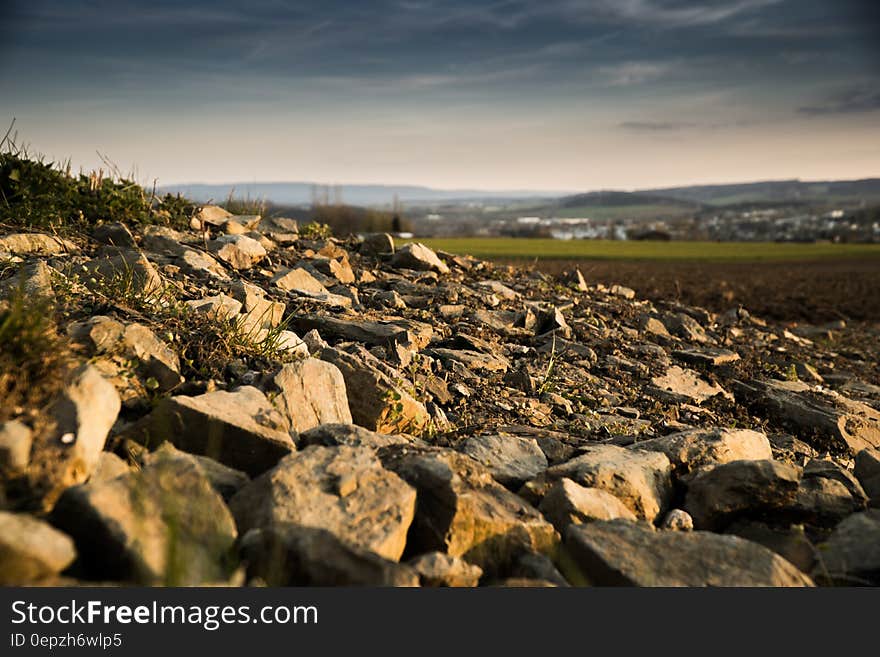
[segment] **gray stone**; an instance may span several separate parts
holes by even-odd
[[[876,500],[880,499],[880,449],[865,448],[856,454],[854,474],[858,479],[868,497],[872,500]]]
[[[77,247],[69,241],[39,233],[15,233],[0,237],[0,252],[21,256],[30,255],[56,255],[68,252],[74,252],[78,251]]]
[[[312,358],[307,358],[285,365],[273,380],[280,392],[275,401],[276,406],[287,416],[293,429],[299,433],[323,424],[347,424],[352,422],[343,374],[336,366],[328,362]]]
[[[675,403],[694,403],[699,404],[718,395],[728,395],[721,386],[716,383],[710,383],[702,378],[695,371],[671,365],[663,376],[658,376],[651,379],[651,385],[646,388],[647,392],[662,400]]]
[[[144,469],[106,481],[69,488],[62,495],[52,513],[52,522],[73,537],[85,569],[92,574],[147,585],[163,584],[180,586],[225,582],[230,574],[230,559],[236,538],[235,524],[221,497],[214,491],[206,477],[190,464],[180,461],[161,461]]]
[[[169,442],[164,442],[156,451],[147,453],[143,458],[143,465],[150,466],[165,461],[180,461],[192,465],[203,475],[207,478],[213,488],[222,496],[224,500],[228,500],[249,482],[250,478],[245,473],[226,466],[215,460],[208,457],[189,453],[177,449]]]
[[[506,372],[509,366],[509,362],[506,358],[490,353],[479,352],[472,350],[457,350],[442,348],[432,348],[425,353],[445,363],[453,361],[460,363],[472,371],[493,373],[498,372]]]
[[[24,473],[28,466],[33,438],[33,432],[28,426],[16,420],[10,420],[0,424],[0,473],[11,474],[19,474]]]
[[[97,226],[92,232],[92,238],[103,244],[120,247],[132,248],[136,247],[136,242],[130,230],[123,224],[119,222],[111,222]]]
[[[98,290],[116,287],[122,287],[131,292],[139,294],[148,299],[157,298],[164,288],[164,284],[161,277],[152,264],[144,255],[134,250],[115,249],[112,255],[95,258],[84,264],[84,268],[99,282],[94,283],[90,280],[86,281],[87,286]]]
[[[368,256],[392,255],[395,250],[395,244],[392,236],[386,233],[367,234],[360,246],[360,254]]]
[[[130,469],[126,462],[115,454],[111,452],[102,451],[97,464],[89,479],[89,483],[101,482],[116,478],[117,477],[129,473]]]
[[[434,333],[430,324],[401,319],[378,321],[348,320],[318,315],[310,315],[296,318],[295,322],[297,329],[303,332],[316,329],[325,339],[335,339],[358,342],[370,346],[378,346],[385,347],[392,343],[406,345],[413,349],[421,349],[428,345]]]
[[[871,509],[863,512],[854,514],[842,521],[834,530],[827,541],[819,545],[818,560],[812,575],[822,584],[851,586],[856,585],[880,586],[880,510]]]
[[[434,271],[443,274],[449,273],[449,268],[436,254],[433,250],[420,243],[406,244],[395,251],[391,259],[391,264],[395,267],[416,270]]]
[[[692,531],[694,528],[693,518],[685,511],[681,509],[671,509],[664,517],[660,525],[662,529],[677,531]]]
[[[283,271],[272,278],[272,284],[283,290],[288,291],[319,294],[327,294],[327,290],[324,285],[313,276],[306,270],[302,268],[297,268],[290,270]]]
[[[414,444],[414,439],[404,435],[397,434],[391,435],[381,434],[353,424],[323,424],[303,432],[299,436],[297,446],[301,449],[312,445],[332,447],[340,446],[363,447],[368,447],[375,450],[389,445],[408,444]]]
[[[29,584],[59,573],[67,568],[76,559],[76,552],[73,541],[66,535],[45,522],[27,514],[0,511],[0,586],[8,586]]]
[[[260,242],[248,236],[239,234],[240,235],[223,235],[212,241],[208,245],[210,249],[217,257],[237,270],[248,270],[257,264],[267,256],[267,251]]]
[[[737,460],[755,460],[772,459],[772,451],[768,438],[762,433],[745,429],[720,428],[694,429],[639,442],[634,445],[634,449],[663,452],[672,464],[675,471],[679,476]]]
[[[458,450],[484,465],[498,482],[511,489],[519,488],[524,482],[537,476],[548,467],[547,459],[535,439],[513,436],[487,435],[489,436],[470,436],[458,446]]]
[[[690,342],[705,343],[710,341],[704,329],[695,319],[684,313],[668,314],[664,319],[664,325],[670,333]]]
[[[395,474],[384,469],[373,451],[365,447],[321,447],[313,446],[284,458],[278,465],[243,488],[229,503],[241,532],[254,528],[275,527],[287,523],[326,529],[348,543],[374,552],[387,559],[397,561],[403,552],[409,527],[413,519],[416,500],[416,491]]]
[[[328,586],[415,587],[419,585],[419,575],[409,566],[385,559],[372,552],[347,543],[327,530],[291,524],[283,524],[277,527],[250,530],[242,539],[241,550],[243,560],[248,562],[248,576],[259,578],[270,586]]]
[[[645,524],[621,520],[611,520],[570,527],[566,535],[566,546],[586,581],[598,586],[646,586],[671,587],[690,586],[711,587],[774,586],[813,586],[812,581],[791,564],[765,547],[734,536],[724,536],[706,532],[657,531]]]
[[[252,476],[257,475],[275,466],[282,457],[296,450],[289,431],[289,422],[271,404],[261,391],[251,386],[244,386],[231,392],[217,391],[194,397],[180,395],[163,399],[152,412],[127,431],[126,435],[148,446],[157,446],[166,441],[187,452],[207,456],[235,469],[243,471]]]
[[[476,587],[483,572],[481,568],[462,559],[439,552],[430,552],[410,560],[407,564],[418,574],[421,585],[429,587]]]
[[[554,483],[544,496],[538,508],[562,535],[570,524],[579,524],[599,520],[608,520],[618,518],[636,520],[636,515],[617,498],[602,489],[584,487],[567,478],[562,478]]]
[[[800,483],[801,473],[796,467],[772,460],[740,460],[720,465],[696,476],[689,482],[684,508],[693,518],[696,529],[720,529],[740,517],[754,517],[781,511],[795,503]]]

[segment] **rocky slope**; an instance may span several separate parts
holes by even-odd
[[[740,308],[718,316],[699,308],[639,301],[628,287],[592,285],[575,271],[560,280],[371,235],[362,240],[308,239],[291,220],[232,216],[217,207],[205,207],[187,232],[104,223],[88,235],[68,237],[8,232],[0,238],[0,340],[4,349],[0,425],[0,583],[76,585],[81,583],[454,586],[503,585],[789,586],[880,584],[880,392],[876,362],[861,354],[835,353],[833,338],[845,325],[787,328],[769,325]]]

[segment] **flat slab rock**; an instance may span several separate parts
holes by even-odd
[[[4,586],[28,584],[59,573],[68,567],[76,557],[76,551],[73,540],[68,536],[45,522],[27,514],[0,511],[0,585]]]
[[[395,474],[383,468],[372,449],[364,447],[323,447],[313,446],[284,458],[278,465],[243,488],[229,503],[242,533],[254,528],[276,527],[285,523],[326,529],[342,540],[393,561],[399,560],[406,544],[407,533],[415,513],[416,491]]]
[[[496,481],[509,488],[516,489],[526,481],[537,476],[548,467],[547,459],[535,439],[513,436],[488,435],[490,436],[470,436],[459,445],[457,449],[487,467]]]
[[[809,385],[798,381],[757,380],[746,383],[738,381],[734,383],[734,392],[748,401],[752,406],[774,419],[803,431],[806,436],[817,435],[835,448],[854,454],[868,447],[880,447],[880,412],[868,405],[835,393],[817,390]]]
[[[814,582],[790,563],[765,547],[737,537],[704,532],[659,531],[646,524],[620,520],[611,520],[570,527],[566,535],[566,547],[577,565],[580,575],[590,583],[601,586],[702,587],[729,587],[752,586],[793,587],[812,586]]]
[[[718,395],[730,396],[718,383],[711,383],[702,378],[695,371],[671,365],[663,376],[653,377],[651,381],[651,385],[647,387],[647,392],[662,400],[677,403],[694,403],[699,404]]]
[[[773,459],[770,443],[766,435],[755,430],[718,428],[696,429],[672,434],[636,443],[632,448],[641,450],[663,452],[669,459],[678,476],[737,460]]]
[[[274,378],[274,383],[281,392],[275,403],[286,415],[295,431],[300,432],[314,428],[322,424],[334,423],[349,424],[352,420],[347,397],[344,377],[341,371],[331,363],[313,358],[306,358],[285,365]]]

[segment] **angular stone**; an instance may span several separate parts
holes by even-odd
[[[205,297],[201,299],[188,301],[184,303],[191,311],[202,313],[215,320],[221,321],[225,320],[227,321],[234,320],[240,313],[242,304],[233,298],[223,294],[219,294],[214,296]]]
[[[116,255],[95,258],[84,264],[87,271],[96,279],[103,279],[105,285],[124,287],[129,291],[138,293],[148,298],[159,294],[165,287],[161,277],[152,264],[145,256],[136,250],[115,250]],[[104,286],[87,281],[87,286],[100,288]]]
[[[393,238],[390,234],[384,233],[367,234],[360,246],[360,254],[368,256],[392,255],[395,250],[395,246]]]
[[[275,400],[276,406],[289,418],[292,428],[299,433],[326,423],[351,424],[352,417],[349,409],[345,383],[342,372],[331,363],[312,358],[307,358],[285,365],[273,380],[281,393]]]
[[[321,259],[316,259],[312,261],[312,266],[320,272],[329,277],[333,278],[340,283],[345,285],[354,284],[356,281],[356,277],[348,260],[347,255],[341,258]]]
[[[509,367],[509,362],[506,358],[490,353],[486,353],[464,349],[458,350],[442,348],[434,348],[425,353],[445,363],[452,361],[460,363],[472,371],[477,371],[493,373],[494,372],[506,372]]]
[[[84,365],[74,373],[70,382],[52,403],[46,413],[38,431],[34,432],[28,477],[31,488],[43,500],[45,508],[49,508],[64,488],[86,481],[97,465],[109,432],[115,422],[121,406],[120,398],[115,388],[105,380],[93,365]]]
[[[245,235],[222,235],[208,244],[211,251],[221,260],[227,263],[237,270],[246,270],[253,267],[267,256],[267,251],[259,241]]]
[[[764,546],[782,557],[797,567],[802,572],[810,575],[816,560],[817,550],[806,536],[802,525],[793,525],[787,526],[783,523],[766,524],[761,521],[745,520],[736,521],[724,532]]]
[[[725,349],[715,348],[707,348],[699,349],[691,348],[689,349],[674,350],[671,355],[684,362],[693,365],[698,365],[711,367],[729,364],[740,360],[740,355],[733,351]]]
[[[563,478],[555,482],[543,498],[538,508],[563,536],[569,524],[580,524],[598,520],[606,520],[621,518],[636,521],[636,516],[619,499],[601,489],[584,487],[567,478]]]
[[[399,268],[426,271],[434,271],[443,274],[449,273],[449,268],[436,254],[433,250],[420,243],[406,244],[395,251],[391,259],[392,266]]]
[[[314,445],[332,447],[340,446],[363,447],[368,447],[375,450],[389,445],[414,444],[414,439],[407,436],[398,434],[392,435],[381,434],[353,424],[323,424],[300,434],[297,445],[300,449]]]
[[[508,287],[499,281],[493,280],[484,280],[476,283],[477,286],[489,291],[494,294],[499,298],[508,301],[517,301],[520,297],[519,293]]]
[[[870,448],[866,448],[858,452],[856,456],[855,463],[854,474],[858,479],[868,497],[872,500],[880,500],[880,450]]]
[[[854,454],[867,447],[880,447],[880,412],[869,406],[838,394],[816,391],[806,384],[798,381],[755,380],[747,383],[735,382],[734,392],[748,401],[756,408],[782,423],[803,431],[807,435],[816,434],[827,442],[828,446]]]
[[[546,481],[568,478],[585,487],[599,488],[613,495],[638,516],[653,521],[667,508],[672,495],[671,466],[667,457],[662,453],[630,450],[612,445],[591,445],[585,448],[585,453],[569,461],[549,468],[541,477]]]
[[[842,521],[834,530],[827,541],[819,545],[819,557],[812,575],[822,584],[850,586],[880,586],[880,510],[871,509],[863,512],[854,514]]]
[[[693,518],[685,511],[681,509],[671,509],[666,515],[660,525],[660,528],[677,531],[692,531],[694,528]]]
[[[689,482],[687,494],[683,508],[693,517],[696,529],[720,529],[740,517],[753,518],[779,511],[794,504],[797,497],[801,474],[796,467],[772,460],[740,460],[720,465],[698,475]]]
[[[394,561],[399,559],[405,547],[407,532],[413,519],[416,499],[415,491],[395,474],[384,469],[373,451],[365,447],[320,447],[314,446],[284,458],[278,465],[243,488],[229,503],[241,532],[254,528],[275,527],[287,523],[326,529],[342,540]]]
[[[28,467],[33,439],[33,431],[24,424],[16,420],[11,420],[0,424],[0,474],[23,474]]]
[[[864,501],[855,499],[846,486],[839,481],[829,478],[804,476],[799,485],[796,498],[789,511],[800,521],[815,526],[832,527],[851,514],[864,508]]]
[[[42,255],[46,256],[78,251],[77,247],[69,241],[39,233],[15,233],[0,237],[0,251],[14,255],[24,256],[29,255]]]
[[[332,348],[328,348],[321,351],[321,359],[334,364],[343,374],[350,412],[353,422],[368,429],[382,433],[395,433],[419,431],[429,423],[429,416],[423,404],[419,402],[397,385],[396,381],[383,370],[381,362],[364,349],[359,347],[355,354]]]
[[[410,560],[407,564],[418,574],[421,585],[429,587],[476,587],[483,572],[481,568],[458,557],[454,557],[440,552],[430,552]]]
[[[609,287],[609,294],[620,297],[625,299],[630,300],[634,299],[636,295],[634,290],[631,288],[616,284]]]
[[[379,449],[379,455],[385,467],[395,472],[418,490],[418,500],[415,517],[406,546],[411,554],[440,551],[452,556],[461,557],[491,573],[504,569],[524,552],[547,552],[553,550],[559,539],[553,527],[543,519],[539,512],[496,482],[485,468],[466,456],[447,449],[393,446]]]
[[[496,481],[509,488],[517,489],[526,481],[535,477],[548,468],[547,459],[535,439],[513,436],[488,435],[467,437],[456,449],[485,465]]]
[[[143,458],[143,465],[150,466],[165,461],[180,461],[191,465],[207,478],[213,488],[222,496],[224,500],[228,500],[250,481],[249,477],[241,471],[228,467],[209,457],[192,454],[177,449],[169,442],[164,442],[155,452],[148,452]]]
[[[66,535],[45,522],[27,514],[0,511],[0,586],[8,586],[28,584],[59,573],[67,568],[76,559],[76,551],[73,541]]]
[[[52,276],[53,270],[42,260],[24,263],[13,276],[0,281],[0,298],[7,298],[16,293],[21,293],[30,298],[42,297],[44,299],[50,299],[55,296],[52,284]]]
[[[52,513],[52,522],[73,537],[85,569],[95,576],[129,581],[144,585],[160,584],[181,586],[223,582],[230,576],[230,559],[236,538],[235,524],[221,497],[214,491],[209,482],[193,465],[179,461],[162,461],[141,470],[103,482],[72,487],[64,492]]]
[[[433,335],[433,329],[429,324],[400,319],[381,321],[349,321],[321,315],[309,315],[295,319],[296,328],[303,332],[316,329],[324,338],[358,342],[370,346],[386,347],[393,342],[409,346],[414,349],[421,349],[428,345]]]
[[[836,463],[830,460],[814,458],[809,461],[804,468],[803,475],[804,479],[813,478],[821,478],[834,480],[844,486],[857,504],[864,505],[868,498],[857,477]]]
[[[207,224],[218,227],[223,225],[228,220],[233,217],[232,213],[216,205],[206,205],[201,208],[195,216],[202,224]]]
[[[602,586],[657,586],[668,587],[691,586],[732,587],[751,586],[813,586],[812,581],[791,564],[765,547],[734,536],[724,536],[706,532],[657,531],[645,524],[621,520],[611,520],[570,527],[566,535],[566,546],[584,577],[592,584]]]
[[[252,476],[260,474],[275,466],[281,458],[296,450],[289,431],[289,423],[271,404],[261,391],[251,386],[244,386],[231,392],[217,391],[194,397],[180,395],[163,399],[152,412],[127,431],[126,435],[148,446],[157,446],[166,441],[187,452],[207,456],[235,469],[243,471]]]
[[[670,333],[690,342],[705,343],[710,341],[704,329],[695,319],[684,313],[668,314],[664,319],[664,325]]]
[[[92,474],[89,479],[89,483],[101,482],[116,478],[117,477],[129,473],[130,469],[125,461],[111,452],[103,451],[100,455],[98,462]]]
[[[126,350],[135,356],[139,361],[145,374],[154,377],[159,385],[159,390],[166,391],[173,389],[182,382],[183,378],[180,374],[179,356],[162,341],[148,328],[140,324],[130,324],[123,329],[122,342]]]
[[[647,392],[660,399],[674,403],[694,403],[699,404],[717,395],[728,395],[719,384],[711,384],[700,377],[696,372],[676,366],[668,367],[667,373],[662,376],[653,377],[650,381],[652,385],[647,387]]]
[[[679,476],[736,460],[768,460],[773,458],[771,447],[766,435],[755,431],[743,429],[729,429],[719,427],[706,429],[695,429],[668,435],[636,443],[633,447],[640,450],[663,452],[672,463],[675,473]]]
[[[136,242],[130,230],[123,224],[119,222],[111,222],[97,226],[92,232],[92,238],[103,244],[120,247],[131,248],[136,247]]]
[[[286,291],[302,292],[306,293],[323,294],[327,293],[326,287],[306,270],[302,268],[297,268],[291,270],[283,271],[272,278],[272,283],[277,287]]]
[[[242,539],[241,551],[243,560],[248,563],[248,575],[262,580],[269,586],[330,586],[415,587],[419,585],[419,577],[412,568],[381,557],[373,552],[347,543],[327,530],[291,524],[283,524],[277,527],[250,530]]]

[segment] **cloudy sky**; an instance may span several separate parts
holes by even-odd
[[[449,188],[588,190],[784,178],[833,179],[880,176],[880,1],[859,0],[251,0],[247,2],[164,0],[0,0],[0,120],[6,125],[15,116],[20,138],[42,153],[88,168],[100,164],[96,150],[144,180],[158,178],[160,183],[305,180],[335,183],[407,183]]]

